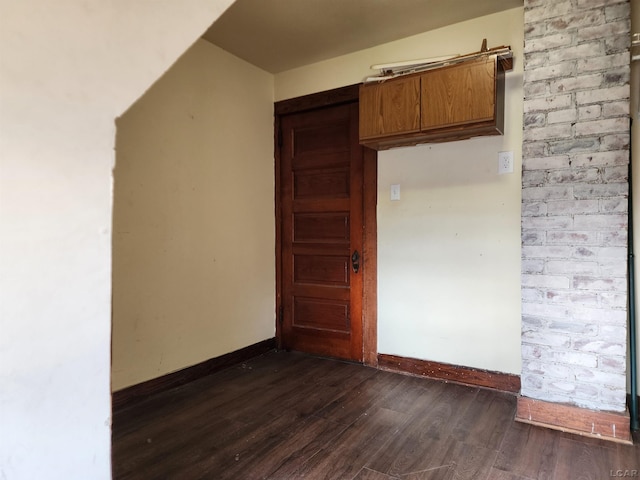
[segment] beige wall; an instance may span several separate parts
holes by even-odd
[[[372,63],[444,54],[441,45],[450,45],[449,53],[466,53],[478,49],[485,32],[502,32],[498,38],[488,38],[489,46],[513,45],[517,68],[507,76],[506,136],[395,150],[380,153],[379,232],[379,351],[508,372],[519,373],[519,190],[519,174],[496,176],[497,151],[513,149],[519,170],[522,108],[521,68],[518,59],[522,42],[522,9],[515,9],[281,74],[274,77],[203,41],[198,41],[161,79],[118,120],[115,179],[113,285],[113,391],[145,381],[274,336],[274,257],[272,97],[288,98],[361,81]],[[402,184],[402,201],[392,203],[387,200],[390,183]]]
[[[113,390],[136,384],[272,337],[275,333],[274,207],[273,148],[273,76],[201,39],[117,121],[113,250]]]
[[[277,75],[275,81],[276,99],[284,99],[359,82],[372,73],[368,67],[373,64],[458,53],[463,54],[479,50],[483,38],[487,38],[489,47],[511,45],[515,58],[515,69],[506,75],[505,136],[480,138],[451,143],[393,149],[379,154],[378,229],[378,352],[520,374],[520,179],[522,132],[522,74],[523,8],[518,8],[444,28]],[[497,153],[506,150],[514,151],[516,173],[497,176]],[[401,201],[389,201],[389,186],[401,184]]]
[[[37,0],[0,0],[0,245],[0,478],[14,480],[67,480],[84,479],[101,480],[110,478],[110,346],[112,169],[114,160],[115,120],[230,4],[231,0],[199,0],[143,2],[62,0],[54,4]]]

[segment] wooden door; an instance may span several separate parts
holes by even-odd
[[[363,149],[358,142],[358,103],[351,103],[280,117],[280,144],[281,272],[281,309],[280,341],[283,348],[356,361],[363,361],[363,322],[362,318],[363,274]],[[357,253],[357,261],[351,258]]]

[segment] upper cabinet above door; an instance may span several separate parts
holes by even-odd
[[[376,150],[422,143],[451,141],[484,135],[499,135],[503,133],[504,121],[504,67],[495,54],[422,72],[391,79],[378,83],[363,84],[360,88],[360,143]]]
[[[421,129],[421,85],[419,76],[412,75],[386,82],[367,85],[360,88],[360,120],[359,127],[361,144],[363,139],[379,138],[397,135],[404,135],[418,133]]]

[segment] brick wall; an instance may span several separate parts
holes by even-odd
[[[545,401],[567,403],[598,410],[624,411],[626,396],[627,290],[626,286],[628,165],[629,149],[630,0],[525,0],[524,119],[522,200],[522,395]]]

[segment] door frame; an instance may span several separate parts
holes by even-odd
[[[363,220],[364,224],[362,262],[363,286],[362,311],[363,341],[363,361],[365,365],[377,367],[378,362],[377,341],[377,218],[376,214],[377,202],[377,151],[363,146]],[[282,208],[280,195],[281,189],[281,167],[280,148],[282,143],[281,118],[286,115],[348,103],[358,103],[360,83],[348,86],[281,101],[274,103],[275,197],[275,212],[276,306],[276,336],[278,347],[282,346],[282,336],[281,327],[283,307],[282,300]]]

